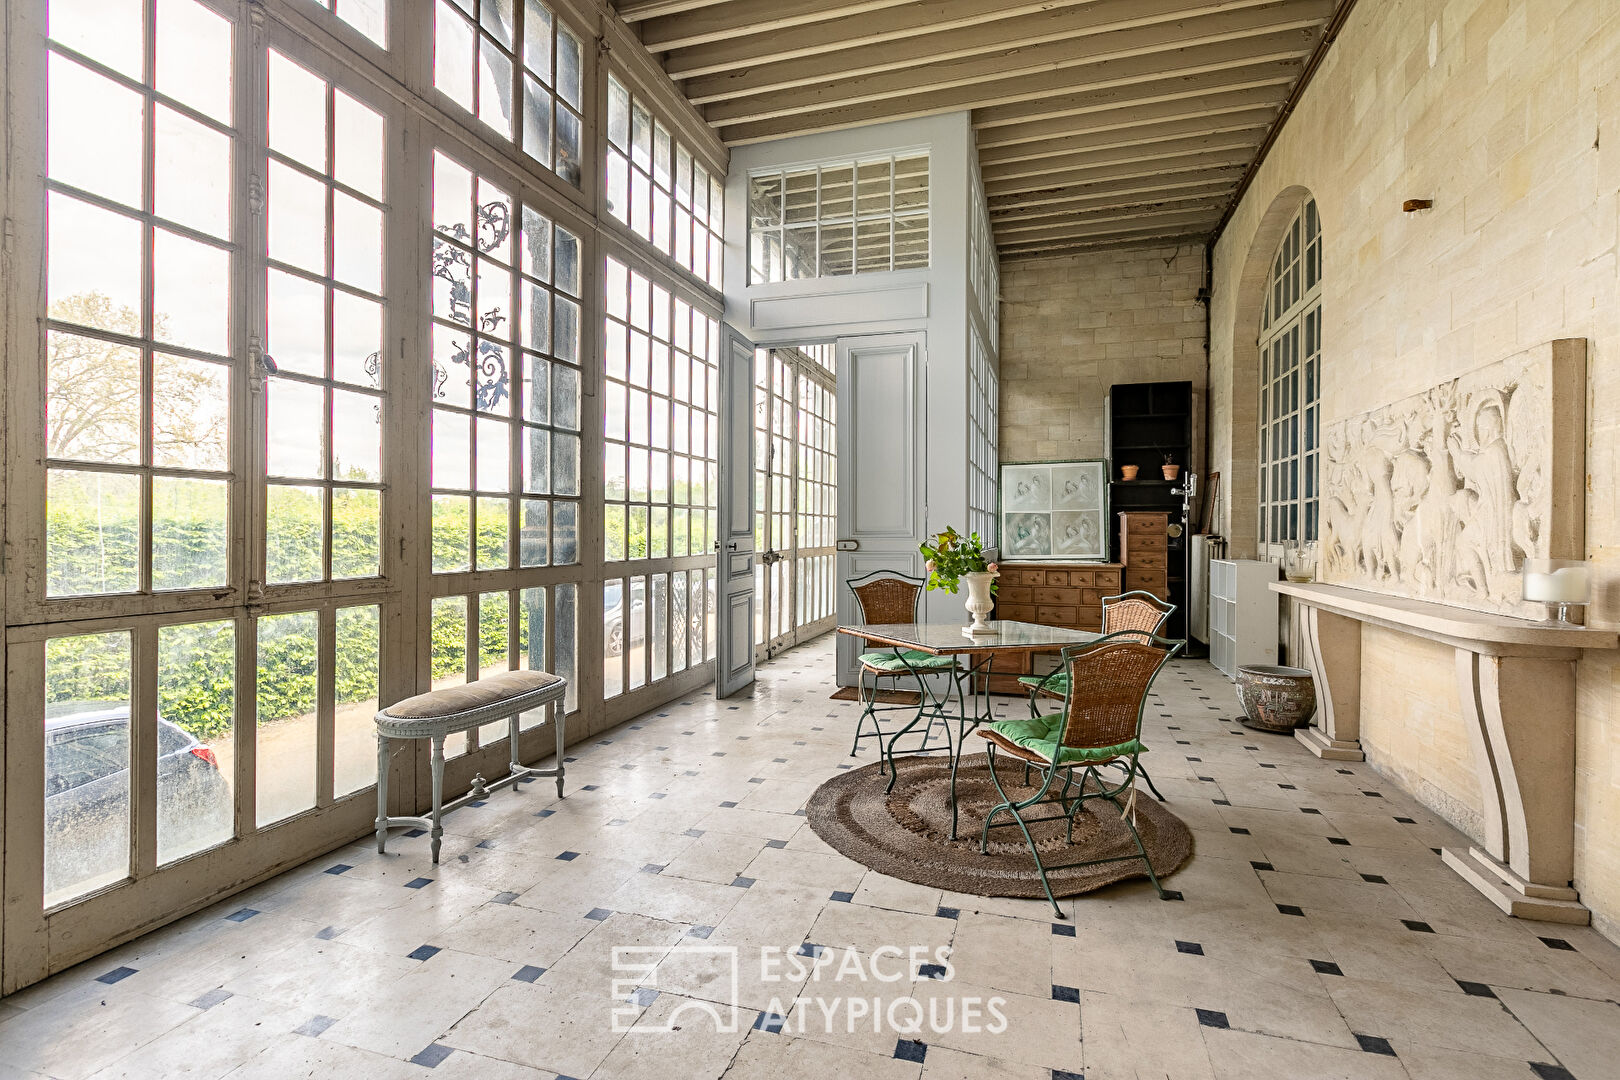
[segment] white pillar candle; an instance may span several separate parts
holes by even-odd
[[[1584,603],[1587,599],[1587,569],[1583,564],[1546,571],[1526,571],[1523,575],[1523,598],[1527,601],[1550,603]]]

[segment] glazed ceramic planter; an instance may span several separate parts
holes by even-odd
[[[1262,730],[1287,733],[1297,728],[1307,727],[1316,709],[1316,694],[1312,674],[1307,669],[1265,665],[1239,666],[1236,681],[1236,694],[1246,714],[1245,725]]]

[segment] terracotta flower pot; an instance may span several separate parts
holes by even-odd
[[[1162,466],[1162,473],[1165,480],[1174,480],[1178,477],[1181,467],[1179,464],[1168,464]]]
[[[1121,465],[1120,469],[1122,480],[1127,481],[1135,480],[1139,471],[1139,467],[1135,465]]]

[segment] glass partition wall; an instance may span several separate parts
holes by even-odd
[[[571,679],[567,701],[521,718],[524,759],[544,756],[559,712],[578,738],[712,678],[715,354],[720,319],[718,186],[726,156],[672,91],[600,62],[598,8],[587,0],[265,0],[19,0],[5,25],[8,93],[20,106],[8,139],[6,326],[3,823],[0,991],[9,991],[370,830],[377,762],[372,716],[380,703],[512,668],[547,668]],[[509,753],[503,723],[455,739],[446,778],[451,793],[502,772]],[[389,767],[396,814],[426,804],[426,745],[397,745]],[[619,644],[582,631],[616,604],[624,621]]]

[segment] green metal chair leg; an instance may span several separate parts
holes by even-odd
[[[994,743],[988,750],[992,782],[1003,800],[986,815],[981,837],[981,854],[988,854],[988,835],[991,821],[997,811],[1006,810],[1020,829],[1031,852],[1044,891],[1048,900],[1052,904],[1056,918],[1063,919],[1065,915],[1050,889],[1046,870],[1034,841],[1019,811],[1042,801],[1050,788],[1057,770],[1052,768],[1041,769],[1044,779],[1040,791],[1028,799],[1015,802],[1005,792],[994,769]]]

